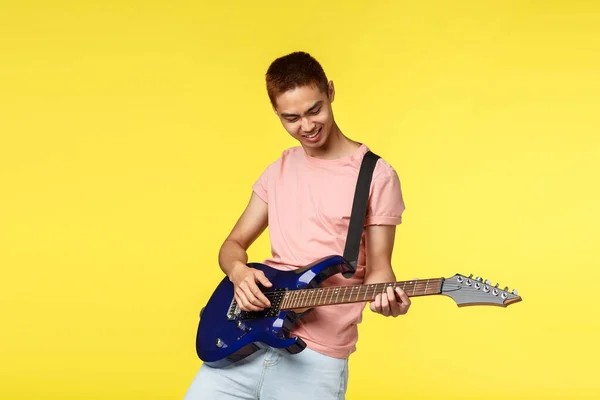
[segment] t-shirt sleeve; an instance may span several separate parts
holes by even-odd
[[[395,170],[390,169],[381,173],[373,179],[371,194],[369,201],[365,225],[398,225],[402,223],[402,217],[405,207],[399,178]]]
[[[252,186],[253,192],[257,194],[259,198],[261,198],[264,202],[268,203],[268,178],[270,167],[269,165],[262,173]]]

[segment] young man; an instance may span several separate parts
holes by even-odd
[[[270,233],[272,256],[263,262],[272,267],[287,270],[303,267],[325,256],[343,254],[358,174],[363,156],[369,150],[366,145],[351,140],[342,133],[333,116],[334,85],[327,78],[320,64],[306,52],[295,52],[277,59],[270,65],[266,75],[267,90],[273,109],[286,130],[301,145],[283,151],[281,156],[267,167],[255,183],[249,203],[220,249],[219,256],[220,267],[234,285],[236,299],[242,310],[257,311],[270,306],[269,302],[256,285],[258,281],[267,288],[271,285],[263,273],[246,265],[248,261],[247,249],[268,226]],[[264,349],[227,368],[215,369],[202,365],[186,395],[187,400],[208,399],[288,400],[303,399],[336,400],[345,398],[348,376],[348,358],[355,348],[358,337],[357,325],[361,320],[364,303],[316,307],[296,324],[292,334],[303,339],[308,347],[293,356],[283,349]],[[404,206],[399,179],[393,168],[384,159],[379,159],[374,170],[367,213],[356,273],[349,280],[338,274],[325,281],[323,285],[333,286],[396,281],[391,262],[396,225],[400,224]],[[378,296],[370,305],[372,312],[395,317],[407,312],[410,306],[410,298],[400,289],[388,289],[387,293]]]

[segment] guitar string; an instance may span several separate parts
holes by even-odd
[[[347,291],[349,289],[353,290],[358,289],[358,293],[363,290],[368,291],[373,289],[373,286],[380,287],[381,289],[386,288],[389,286],[394,286],[398,287],[405,282],[400,282],[398,283],[380,283],[361,285],[338,286],[328,287],[323,287],[300,289],[296,289],[288,291],[283,290],[278,292],[266,291],[262,293],[266,296],[284,295],[287,293],[302,292],[327,291],[329,292],[337,290],[343,290]],[[423,282],[421,281],[414,285],[417,289],[438,283],[439,283],[439,278],[430,280],[429,282]],[[407,282],[410,286],[406,290],[412,290],[413,286],[408,280]]]
[[[341,288],[346,292],[342,295],[342,299],[346,296],[350,297],[363,295],[376,288],[375,293],[383,293],[383,289],[393,286],[397,287],[406,282],[396,282],[394,283],[381,283],[362,285],[355,285],[331,287],[301,289],[290,291],[284,291],[286,290],[275,292],[270,291],[262,293],[269,300],[277,299],[283,301],[286,295],[290,293],[302,293],[287,299],[289,302],[297,300],[307,301],[310,299],[311,293],[316,293],[317,291],[325,293],[325,297],[333,292],[337,290],[341,292]],[[418,290],[421,291],[424,287],[426,290],[440,290],[435,285],[440,282],[440,278],[434,278],[428,281],[418,281],[413,286],[412,281],[406,281],[407,284],[412,285],[407,288],[405,286],[405,290],[414,292]],[[310,301],[316,299],[315,295]],[[347,289],[351,289],[349,294]],[[353,291],[357,288],[356,292]]]
[[[334,291],[344,289],[344,293],[338,292],[336,301],[341,293],[343,300],[347,297],[350,299],[354,296],[364,295],[375,286],[377,288],[374,293],[381,294],[383,290],[390,286],[399,286],[406,282],[396,282],[392,283],[381,283],[362,285],[355,285],[331,287],[300,289],[291,291],[263,292],[267,299],[272,300],[279,296],[280,302],[284,300],[286,294],[304,292],[293,297],[288,298],[288,303],[294,301],[307,302],[311,303],[317,299],[315,295],[311,300],[310,296],[317,291],[321,291],[325,293],[325,297]],[[410,286],[404,290],[416,292],[417,290],[421,291],[425,287],[425,293],[419,293],[419,295],[428,294],[426,293],[429,289],[437,291],[435,294],[441,294],[438,287],[434,286],[436,283],[440,283],[440,278],[432,278],[429,282],[421,280],[414,284],[410,281],[406,281]],[[486,292],[481,289],[471,288],[467,288],[472,290],[468,295],[474,297],[484,297],[497,296],[490,292]],[[488,284],[490,290],[496,289],[503,292],[504,291]],[[347,292],[347,289],[351,289],[350,293]],[[356,301],[359,302],[372,300]],[[433,284],[430,288],[427,286]],[[317,304],[321,301],[318,301],[314,304]],[[356,292],[353,291],[358,288]]]

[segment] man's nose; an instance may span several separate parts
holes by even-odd
[[[311,121],[307,118],[303,118],[302,121],[302,130],[305,132],[310,132],[314,129],[315,125],[315,123]]]

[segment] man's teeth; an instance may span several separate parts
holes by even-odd
[[[311,135],[304,136],[307,138],[312,138],[316,136],[320,131],[320,129],[318,130],[314,133]]]

